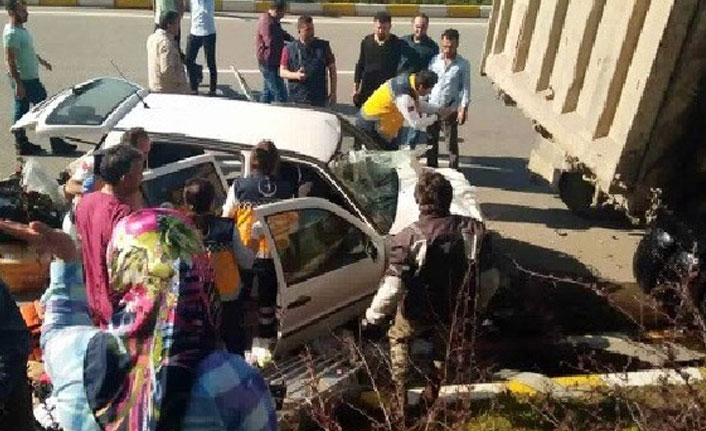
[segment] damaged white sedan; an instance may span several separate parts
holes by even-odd
[[[105,147],[117,144],[123,132],[133,127],[144,127],[153,143],[142,187],[146,203],[157,206],[166,202],[179,207],[183,184],[192,177],[210,177],[221,203],[225,200],[229,181],[241,175],[248,176],[248,157],[253,146],[262,139],[271,139],[279,149],[282,160],[281,172],[300,185],[300,197],[256,207],[255,213],[262,224],[274,258],[278,281],[277,315],[279,326],[277,353],[281,355],[327,333],[344,323],[361,316],[376,291],[386,265],[385,235],[394,234],[418,218],[418,209],[413,197],[420,166],[415,153],[405,150],[386,152],[377,150],[376,144],[337,113],[298,107],[275,106],[236,100],[185,95],[151,94],[133,83],[113,78],[98,78],[64,91],[37,106],[20,120],[14,127],[24,127],[40,136],[53,137]],[[483,220],[472,187],[461,173],[450,169],[437,169],[450,180],[454,188],[452,212]],[[274,241],[270,225],[280,214],[294,212],[299,222],[287,232],[288,241]]]

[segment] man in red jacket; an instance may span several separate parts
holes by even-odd
[[[293,37],[281,28],[280,20],[285,16],[286,3],[282,0],[274,0],[266,13],[262,14],[258,20],[256,38],[256,54],[260,70],[263,76],[263,89],[260,98],[261,103],[286,102],[286,90],[283,79],[279,74],[279,66],[285,41],[294,41]]]

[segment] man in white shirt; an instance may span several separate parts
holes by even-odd
[[[147,40],[148,76],[149,91],[165,93],[188,93],[189,89],[183,64],[175,37],[180,27],[180,14],[175,11],[168,11],[161,16],[160,26]]]
[[[414,129],[423,131],[437,120],[438,106],[428,104],[420,99],[428,94],[437,82],[437,77],[435,73],[428,70],[423,70],[415,74],[403,73],[381,85],[364,103],[356,119],[356,126],[365,131],[384,148],[392,150],[399,148],[400,141],[399,137],[400,131],[405,123]]]
[[[209,96],[215,95],[217,83],[216,46],[215,5],[215,0],[190,0],[191,20],[191,28],[187,43],[186,56],[185,61],[189,75],[191,91],[194,95],[198,93],[198,86],[202,79],[202,70],[201,66],[195,63],[196,58],[201,47],[203,46],[210,77],[209,86]]]
[[[459,43],[459,32],[454,29],[448,29],[442,34],[441,47],[441,53],[433,58],[428,69],[435,72],[439,78],[430,95],[429,102],[440,109],[445,108],[450,111],[450,115],[441,119],[430,126],[428,130],[430,149],[427,153],[427,165],[431,167],[438,167],[438,146],[440,132],[443,128],[449,152],[449,166],[454,169],[458,169],[459,165],[458,130],[458,125],[462,125],[466,122],[468,107],[470,100],[470,66],[468,61],[456,53]]]

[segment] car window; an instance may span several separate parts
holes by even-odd
[[[100,126],[116,108],[131,95],[139,91],[140,87],[123,80],[112,78],[101,78],[89,82],[85,84],[73,87],[69,96],[61,102],[53,112],[48,116],[46,123],[50,125],[69,125]]]
[[[366,258],[365,248],[368,240],[367,235],[345,219],[331,212],[320,209],[303,209],[274,214],[266,217],[266,221],[274,239],[287,286],[291,286],[306,280],[351,264]]]
[[[161,206],[177,208],[183,208],[183,189],[186,182],[191,179],[196,178],[205,178],[214,185],[216,193],[214,204],[214,208],[220,208],[225,201],[226,194],[216,169],[211,161],[202,163],[159,175],[152,178],[143,180],[141,187],[146,204],[153,207]]]
[[[183,144],[176,144],[153,139],[148,159],[148,168],[153,169],[173,163],[187,158],[204,154],[204,149],[195,146]]]

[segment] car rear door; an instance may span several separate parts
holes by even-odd
[[[259,221],[266,227],[265,231],[275,262],[279,286],[278,303],[281,339],[277,350],[292,348],[328,332],[348,320],[358,316],[369,303],[376,290],[385,266],[385,240],[363,222],[340,207],[320,198],[299,198],[260,206],[255,211]]]

